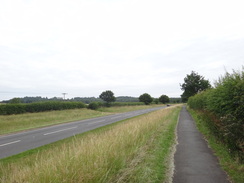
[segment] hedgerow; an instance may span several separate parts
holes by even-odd
[[[40,112],[56,110],[75,109],[76,108],[85,108],[86,106],[84,103],[80,102],[65,102],[53,101],[51,102],[41,102],[25,104],[19,103],[21,104],[12,104],[0,105],[0,115],[6,115],[17,114],[26,113],[31,112],[29,113]]]
[[[212,123],[207,124],[211,130],[214,135],[219,138],[222,142],[226,144],[231,152],[238,155],[239,159],[244,162],[244,98],[244,69],[239,72],[235,71],[231,74],[227,73],[217,81],[214,88],[200,93],[194,96],[189,98],[188,103],[189,107],[196,110],[200,110],[206,115],[212,119]]]

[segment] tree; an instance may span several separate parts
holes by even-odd
[[[149,94],[145,93],[143,94],[139,97],[139,101],[142,102],[143,102],[147,105],[149,105],[153,100],[153,99]]]
[[[102,92],[99,97],[100,98],[106,102],[107,106],[109,106],[111,102],[113,102],[117,99],[114,97],[114,93],[112,91],[108,90],[103,92]]]
[[[166,95],[161,95],[159,99],[160,102],[164,104],[169,102],[169,97]]]
[[[190,75],[187,75],[184,79],[184,83],[179,85],[182,87],[180,89],[184,91],[183,94],[181,96],[183,102],[187,102],[188,98],[198,93],[207,89],[211,88],[210,82],[209,81],[204,79],[205,78],[194,71],[192,71]]]
[[[9,103],[12,104],[16,104],[21,103],[21,99],[19,98],[14,98],[10,100]]]
[[[159,99],[157,98],[156,98],[153,100],[155,104],[158,104],[159,103]]]

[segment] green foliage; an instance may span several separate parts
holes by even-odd
[[[103,92],[102,92],[99,97],[100,98],[106,102],[108,107],[109,105],[110,107],[110,103],[115,101],[117,99],[114,97],[114,93],[112,91],[108,90]]]
[[[29,97],[25,96],[27,97],[19,98],[21,103],[33,103],[40,102],[57,101],[64,101],[63,99],[64,98],[59,98],[55,97],[51,98],[37,96],[35,97]],[[66,99],[65,101],[74,102],[82,102],[88,104],[92,102],[103,102],[103,100],[99,98],[93,97],[75,97],[71,99]],[[120,97],[116,97],[116,101],[119,102],[139,102],[139,99],[136,97],[122,96],[118,96]],[[12,101],[8,100],[6,100],[2,102],[5,103],[9,103]]]
[[[162,95],[159,97],[159,101],[164,104],[169,102],[170,101],[168,96],[166,95]]]
[[[118,96],[120,97],[116,97],[116,102],[131,102],[129,103],[135,102],[139,102],[139,99],[135,97],[123,96]]]
[[[75,98],[68,100],[71,101],[79,101],[84,103],[89,104],[93,102],[102,102],[102,99],[94,97],[75,97]]]
[[[168,102],[173,103],[181,103],[182,101],[182,99],[180,98],[168,98],[171,100]]]
[[[88,105],[88,109],[96,110],[97,109],[101,106],[101,103],[96,102],[92,102]]]
[[[142,102],[143,102],[147,105],[150,105],[148,104],[152,103],[153,99],[148,93],[146,93],[142,94],[139,98],[139,101]]]
[[[21,99],[19,98],[14,98],[10,100],[9,103],[12,104],[17,104],[21,103]]]
[[[193,71],[192,71],[190,75],[187,75],[184,79],[184,83],[182,84],[180,84],[182,90],[184,91],[182,95],[181,94],[182,100],[183,102],[187,102],[188,98],[195,95],[196,94],[207,89],[211,88],[210,82],[207,80],[205,80],[203,76],[201,76],[197,73]]]
[[[16,114],[20,114],[25,112],[26,110],[26,108],[24,104],[9,104],[5,105],[0,105],[0,115],[5,115]]]
[[[144,105],[144,103],[142,102],[115,102],[110,105],[115,107],[116,106],[133,106]]]
[[[198,94],[188,100],[188,104],[190,108],[198,110],[203,110],[207,115],[211,117],[212,123],[208,125],[211,129],[213,133],[221,139],[229,148],[231,152],[239,154],[239,158],[244,162],[244,157],[243,153],[244,149],[244,103],[244,69],[242,72],[238,72],[234,71],[233,74],[226,73],[225,77],[221,77],[217,83],[215,88]]]
[[[152,101],[156,104],[160,103],[159,102],[159,99],[157,98],[156,98]]]
[[[200,132],[204,135],[208,142],[208,145],[212,148],[219,160],[220,164],[224,170],[228,173],[228,175],[230,178],[231,182],[239,183],[243,183],[244,181],[244,164],[239,161],[234,159],[232,154],[229,153],[229,149],[225,144],[221,143],[220,142],[220,141],[213,132],[215,131],[213,128],[213,121],[209,115],[208,113],[207,116],[205,111],[203,111],[193,110],[188,108],[189,111],[196,122],[196,124]]]
[[[30,113],[37,112],[41,112],[55,110],[76,109],[74,108],[84,108],[86,107],[84,103],[80,102],[60,102],[56,101],[58,102],[44,102],[25,104],[13,104],[1,105],[0,108],[0,115],[5,115],[18,114],[30,112]]]

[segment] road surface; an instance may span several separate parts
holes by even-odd
[[[179,123],[177,129],[178,140],[178,144],[176,148],[176,152],[174,162],[175,160],[175,170],[173,179],[173,183],[229,183],[228,178],[226,174],[219,165],[217,158],[213,155],[213,151],[208,147],[207,143],[204,139],[200,132],[196,129],[195,123],[188,112],[184,106],[180,114]]]
[[[57,125],[48,127],[40,128],[23,132],[7,135],[0,136],[0,159],[14,155],[22,152],[42,146],[68,137],[98,128],[103,126],[136,116],[147,113],[157,110],[165,108],[166,106],[153,108],[134,111],[130,112],[122,113],[101,117],[72,122]]]

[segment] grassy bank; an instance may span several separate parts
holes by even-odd
[[[149,106],[148,106],[142,105],[144,106],[129,106],[119,107],[101,108],[97,111],[85,109],[75,109],[56,111],[52,111],[36,113],[29,113],[13,115],[0,115],[0,135],[19,131],[24,130],[46,126],[73,121],[80,120],[97,117],[111,114],[121,112],[125,112],[153,107],[155,107],[153,105]]]
[[[54,111],[35,113],[29,113],[14,115],[1,115],[0,118],[0,135],[19,131],[24,130],[46,126],[62,123],[72,121],[85,119],[90,118],[97,117],[109,114],[110,113],[107,113],[85,109],[72,109],[70,110]]]
[[[167,176],[169,164],[169,156],[171,147],[174,142],[175,127],[177,123],[179,112],[181,107],[179,106],[160,110],[114,124],[71,138],[55,143],[44,148],[29,155],[10,158],[0,161],[0,182],[10,183],[15,182],[94,182],[162,182],[167,180]]]
[[[196,122],[199,130],[205,137],[207,139],[208,143],[215,153],[219,160],[220,164],[222,167],[227,173],[231,179],[234,183],[243,183],[244,181],[244,164],[242,164],[239,160],[234,157],[236,156],[231,155],[228,147],[225,145],[213,135],[213,132],[209,129],[208,124],[211,123],[210,118],[209,118],[203,113],[188,109],[191,114]]]
[[[101,112],[115,113],[119,113],[132,111],[137,110],[150,108],[164,106],[163,104],[161,105],[146,105],[130,106],[122,106],[106,107],[102,107],[98,109],[97,110]]]

